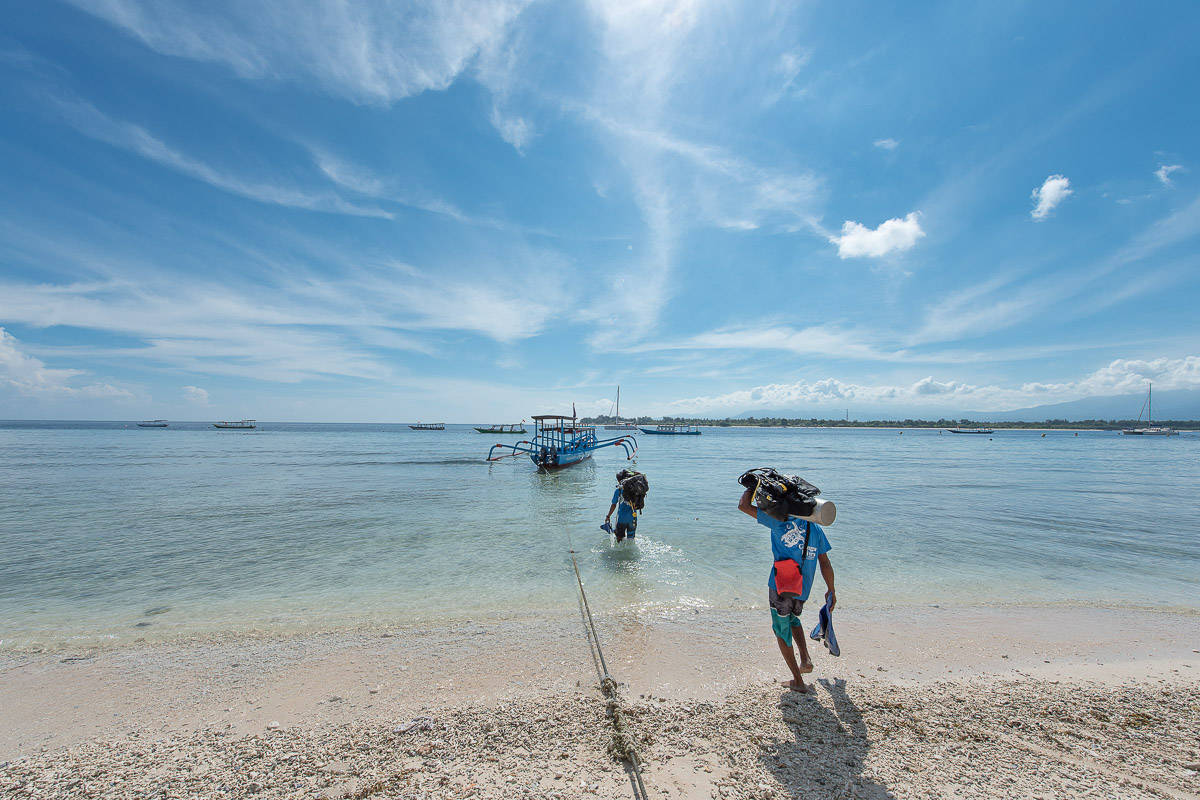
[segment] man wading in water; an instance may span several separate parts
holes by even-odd
[[[805,601],[808,597],[819,561],[822,576],[827,588],[826,601],[831,612],[836,603],[833,568],[827,554],[831,547],[820,524],[792,517],[784,521],[777,520],[753,504],[754,490],[747,488],[740,499],[739,509],[770,529],[772,551],[775,563],[770,575],[768,586],[773,628],[780,651],[793,676],[788,686],[799,693],[808,691],[801,675],[813,672],[813,668],[799,617]],[[793,649],[793,639],[797,640],[801,658],[798,664]]]

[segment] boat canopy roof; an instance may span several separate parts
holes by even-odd
[[[538,420],[572,420],[577,417],[562,415],[534,415],[531,419]]]

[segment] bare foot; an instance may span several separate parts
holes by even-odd
[[[799,672],[802,674],[808,674],[814,671],[814,665],[809,661],[806,661],[799,664]]]
[[[792,691],[799,693],[807,693],[807,685],[802,680],[794,680],[782,681],[782,683],[788,687]]]

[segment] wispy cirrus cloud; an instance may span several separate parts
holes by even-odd
[[[841,236],[830,236],[830,242],[838,246],[838,256],[843,259],[864,257],[879,258],[891,253],[908,251],[925,235],[920,225],[919,219],[921,215],[919,211],[913,211],[902,219],[898,218],[890,219],[882,223],[875,229],[870,229],[860,223],[853,221],[847,221],[843,224]]]
[[[316,192],[264,182],[255,182],[222,170],[173,148],[138,125],[111,117],[83,99],[55,97],[52,103],[72,126],[86,136],[123,149],[222,190],[260,202],[288,207],[360,216],[394,218],[391,213],[382,209],[350,203],[332,191]]]
[[[876,140],[873,144],[874,147],[889,151],[893,151],[899,147],[899,143],[897,140],[890,138],[883,138],[885,139]]]
[[[321,91],[359,103],[386,105],[423,92],[448,88],[469,66],[479,52],[500,40],[531,0],[416,0],[395,5],[365,1],[317,0],[299,5],[273,0],[245,3],[228,0],[198,6],[177,0],[70,0],[80,8],[117,26],[155,51],[168,55],[222,64],[243,78],[309,83]]]
[[[1062,175],[1051,175],[1044,182],[1042,186],[1034,190],[1031,196],[1035,203],[1035,207],[1031,212],[1031,217],[1036,221],[1044,221],[1060,203],[1074,192],[1070,188],[1070,180]]]
[[[700,350],[765,351],[782,351],[796,355],[862,359],[872,361],[889,361],[904,360],[904,351],[888,351],[881,348],[860,332],[842,329],[835,325],[820,325],[797,329],[787,325],[780,324],[751,327],[726,327],[678,339],[635,343],[623,349],[628,352],[641,353]]]

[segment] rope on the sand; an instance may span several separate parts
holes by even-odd
[[[628,760],[632,767],[640,797],[644,799],[650,797],[643,782],[641,763],[629,732],[626,718],[620,704],[616,681],[609,674],[576,559],[569,529],[567,531],[570,555],[592,641],[599,659],[602,674],[600,687],[606,699],[606,711],[613,724],[613,734],[607,749],[615,756]]]

